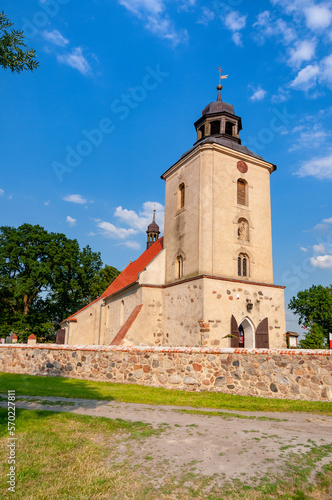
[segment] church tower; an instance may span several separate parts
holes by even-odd
[[[185,313],[197,316],[197,324],[206,326],[198,330],[202,335],[200,340],[195,340],[194,344],[211,345],[211,334],[218,332],[210,330],[209,319],[220,322],[225,335],[230,333],[231,343],[227,344],[221,331],[215,345],[241,347],[240,339],[246,331],[246,347],[257,347],[280,346],[284,344],[285,324],[283,288],[273,284],[270,183],[270,176],[277,167],[242,145],[239,135],[242,128],[241,118],[235,113],[233,105],[224,102],[221,97],[222,86],[220,80],[226,77],[220,76],[217,98],[203,109],[201,117],[195,122],[196,140],[192,148],[188,151],[161,176],[166,181],[164,245],[166,256],[165,285],[171,287],[181,283],[187,283],[201,280],[198,286],[200,296],[190,300],[200,302],[199,311]],[[223,297],[216,305],[214,296]],[[197,328],[188,330],[198,333]]]
[[[195,123],[197,139],[192,149],[186,152],[162,177],[166,182],[165,215],[165,231],[164,240],[167,250],[166,283],[196,275],[209,275],[242,279],[269,283],[273,282],[270,197],[270,174],[276,170],[276,166],[250,151],[240,143],[239,133],[242,128],[241,118],[235,114],[233,106],[222,101],[220,93],[222,86],[218,85],[218,96],[216,101],[209,104],[203,109],[201,117]]]

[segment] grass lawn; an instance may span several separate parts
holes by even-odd
[[[0,392],[5,393],[9,390],[15,390],[17,395],[46,396],[120,401],[122,402],[181,406],[248,411],[293,412],[306,412],[332,415],[332,402],[323,402],[292,400],[286,400],[227,394],[212,392],[195,392],[148,387],[134,384],[117,384],[106,382],[100,382],[67,378],[23,375],[18,374],[0,373]]]
[[[315,484],[310,484],[309,477],[323,458],[332,452],[331,445],[316,446],[310,452],[290,458],[284,470],[276,470],[274,475],[269,475],[251,485],[244,484],[239,481],[228,482],[221,488],[215,485],[214,478],[191,473],[180,474],[176,476],[169,474],[162,476],[163,481],[159,486],[151,479],[160,477],[159,467],[150,468],[150,457],[146,457],[147,465],[138,469],[129,454],[117,461],[117,445],[133,439],[133,444],[139,448],[141,442],[157,432],[161,438],[164,431],[139,422],[131,422],[63,413],[29,410],[16,410],[16,493],[9,492],[6,477],[8,465],[4,459],[0,463],[0,498],[10,498],[22,500],[81,500],[85,499],[144,500],[186,500],[199,499],[216,500],[229,499],[264,500],[275,499],[290,500],[327,499],[332,481],[332,466],[326,465],[318,475]],[[0,408],[0,454],[5,458],[8,453],[7,409]]]

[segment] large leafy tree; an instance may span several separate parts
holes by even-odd
[[[299,324],[303,324],[309,329],[300,345],[303,348],[322,348],[327,346],[329,332],[332,332],[332,286],[314,285],[306,290],[298,292],[297,296],[292,298],[288,307],[295,313],[299,315]]]
[[[99,253],[93,252],[89,246],[80,249],[78,242],[67,238],[64,234],[47,232],[43,227],[36,225],[24,224],[17,228],[4,226],[0,228],[0,332],[3,336],[11,330],[18,334],[20,339],[25,340],[30,333],[34,333],[38,336],[48,338],[58,326],[60,321],[85,305],[97,296],[96,283],[100,282],[101,278],[102,262]]]
[[[34,49],[28,48],[24,41],[25,39],[23,31],[19,30],[10,29],[13,25],[4,13],[3,11],[0,15],[0,65],[5,69],[9,69],[13,72],[21,73],[24,70],[28,70],[32,71],[37,68],[39,64],[36,60],[36,55]]]

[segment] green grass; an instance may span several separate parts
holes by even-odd
[[[113,498],[111,494],[126,477],[119,467],[115,467],[107,462],[115,442],[115,438],[125,441],[127,439],[145,439],[154,434],[162,432],[162,429],[155,429],[150,425],[140,422],[128,422],[120,419],[112,420],[105,418],[31,410],[16,410],[16,493],[9,492],[6,475],[9,471],[5,458],[8,453],[7,409],[0,408],[0,454],[3,459],[0,463],[0,498],[27,499],[70,499]],[[129,498],[124,488],[124,498]]]
[[[305,412],[332,415],[332,402],[303,401],[253,397],[219,393],[220,392],[195,392],[149,387],[132,384],[118,384],[68,378],[35,376],[4,373],[0,373],[0,391],[5,394],[9,390],[15,390],[17,395],[44,396],[91,399],[126,402],[131,403],[154,404],[194,407],[250,411],[293,412]]]
[[[321,461],[332,453],[332,445],[313,446],[308,452],[289,456],[284,468],[274,469],[267,476],[253,478],[253,484],[245,484],[238,479],[225,482],[222,488],[214,483],[218,476],[205,476],[193,473],[196,459],[176,472],[168,470],[168,460],[164,461],[163,468],[154,464],[153,450],[143,458],[146,465],[139,465],[134,462],[130,450],[117,462],[117,444],[129,443],[140,448],[140,443],[132,440],[146,440],[151,436],[163,432],[164,427],[155,430],[148,424],[103,418],[35,410],[16,410],[16,455],[17,463],[16,492],[12,493],[7,491],[6,476],[8,468],[5,458],[8,451],[7,409],[0,409],[0,454],[4,459],[0,463],[0,498],[11,498],[15,500],[88,500],[92,499],[101,500],[157,500],[190,500],[194,499],[219,500],[270,500],[274,499],[291,500],[328,499],[332,481],[332,464],[327,465],[318,473],[315,481],[310,484],[309,479]],[[158,486],[151,481],[154,479],[162,479]],[[220,473],[219,480],[224,477]]]

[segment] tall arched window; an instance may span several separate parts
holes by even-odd
[[[238,276],[247,277],[249,276],[249,259],[248,255],[241,253],[240,253],[238,257]]]
[[[185,184],[183,183],[181,183],[178,188],[178,198],[177,209],[179,210],[185,207]]]
[[[238,179],[237,184],[237,204],[243,205],[247,205],[247,185],[246,181],[242,179]]]
[[[177,257],[176,262],[176,276],[178,279],[183,277],[183,258],[181,255]]]

